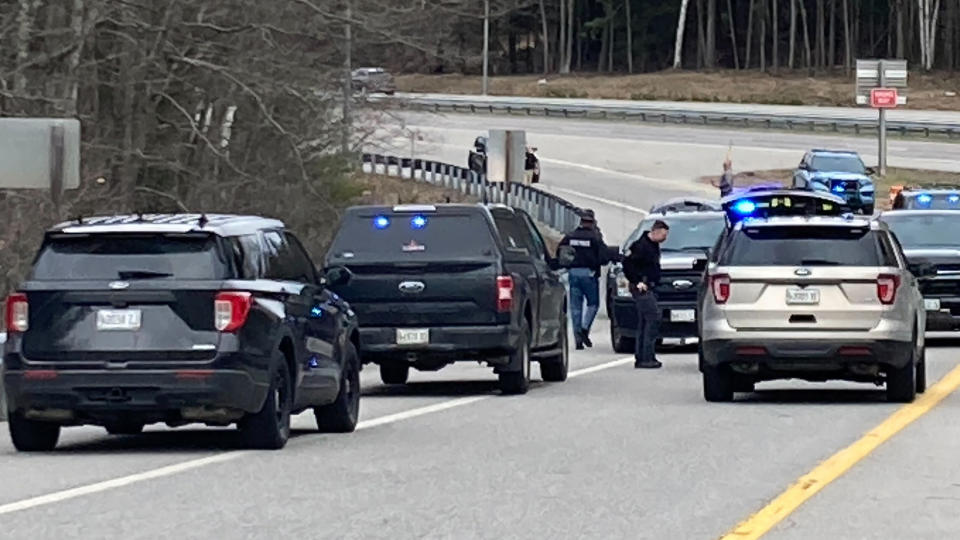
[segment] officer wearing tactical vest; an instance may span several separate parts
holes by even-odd
[[[602,266],[608,263],[608,250],[596,225],[595,213],[591,210],[585,209],[580,212],[581,221],[579,226],[563,238],[558,247],[558,258],[563,259],[560,253],[565,250],[572,253],[572,259],[564,265],[568,268],[570,296],[570,311],[577,350],[592,346],[589,334],[594,320],[598,312],[600,299],[599,290],[599,279]],[[582,306],[586,300],[586,309]]]

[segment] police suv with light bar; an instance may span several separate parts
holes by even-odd
[[[703,375],[704,395],[708,401],[730,401],[736,392],[751,392],[758,381],[795,378],[813,381],[839,379],[886,384],[889,400],[908,402],[925,389],[924,308],[915,273],[923,273],[910,267],[894,236],[882,222],[841,212],[835,197],[820,193],[782,190],[741,194],[722,201],[732,223],[713,251],[699,299],[699,365]]]
[[[827,192],[841,197],[852,210],[868,215],[872,215],[875,207],[875,188],[873,180],[870,175],[874,173],[873,169],[866,167],[857,152],[845,151],[814,149],[805,154],[793,176],[793,188]]]
[[[954,186],[935,186],[927,187],[915,186],[902,189],[893,200],[892,210],[960,210],[960,187]]]
[[[446,204],[442,205],[360,206],[346,210],[326,257],[328,265],[343,265],[351,270],[355,279],[336,288],[358,313],[361,327],[361,355],[364,363],[377,363],[385,384],[406,384],[410,368],[431,372],[457,361],[480,361],[495,367],[503,393],[525,393],[529,387],[531,361],[539,361],[543,380],[561,382],[567,378],[568,362],[566,294],[558,269],[532,219],[524,211],[501,205]]]
[[[62,426],[89,424],[104,426],[112,434],[138,434],[146,424],[161,422],[174,426],[197,422],[214,425],[238,423],[245,441],[254,448],[276,449],[285,445],[290,433],[290,415],[313,408],[320,431],[347,432],[354,430],[359,412],[359,333],[354,313],[328,287],[349,282],[349,272],[335,267],[322,277],[297,238],[278,220],[250,216],[153,214],[87,218],[59,225],[47,233],[27,279],[6,301],[5,318],[8,340],[4,347],[3,377],[9,409],[11,438],[18,451],[38,451],[54,449]]]

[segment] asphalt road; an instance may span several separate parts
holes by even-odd
[[[688,351],[662,353],[662,371],[634,371],[631,359],[612,353],[602,315],[594,330],[595,349],[572,353],[573,378],[562,384],[537,383],[527,396],[499,397],[491,370],[469,364],[412,376],[412,383],[402,389],[381,386],[375,366],[363,371],[362,428],[350,435],[316,435],[310,415],[296,418],[297,437],[281,452],[243,452],[232,430],[150,428],[142,437],[111,437],[98,428],[67,429],[58,450],[48,455],[15,454],[5,434],[0,435],[0,527],[4,538],[405,538],[592,538],[715,539],[760,508],[821,461],[850,444],[901,407],[884,402],[883,390],[869,385],[767,383],[732,405],[703,402],[695,355]],[[595,207],[607,238],[621,241],[650,205],[665,197],[698,191],[691,178],[717,170],[732,137],[737,168],[794,165],[810,140],[776,135],[670,128],[469,117],[434,118],[418,115],[404,118],[425,133],[417,155],[461,162],[480,126],[508,125],[526,128],[540,150],[547,187]],[[766,538],[947,538],[960,536],[960,514],[954,511],[960,476],[955,457],[960,446],[960,427],[951,419],[960,398],[953,396],[908,427],[789,516]],[[927,349],[930,384],[956,366],[956,343],[936,343]],[[957,152],[910,142],[895,157],[956,167],[960,163],[941,161]],[[400,149],[405,139],[386,129],[378,139]]]

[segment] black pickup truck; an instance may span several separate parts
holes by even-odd
[[[357,313],[360,325],[362,362],[379,364],[382,381],[387,384],[406,384],[410,368],[433,372],[456,361],[481,361],[493,366],[505,394],[525,394],[529,385],[531,360],[539,361],[544,381],[565,381],[568,368],[566,289],[542,238],[530,216],[523,211],[500,205],[443,204],[439,205],[364,206],[347,209],[324,262],[330,267],[345,266],[352,272],[352,281],[336,290]]]

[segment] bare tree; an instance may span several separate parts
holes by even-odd
[[[626,56],[628,69],[628,73],[634,73],[633,58],[633,32],[632,23],[631,0],[624,0],[626,32]]]
[[[550,44],[547,14],[545,3],[545,0],[539,0],[539,5],[542,30],[543,62],[543,73],[545,74],[549,73],[550,67]]]
[[[740,68],[739,52],[736,35],[736,27],[732,0],[727,0],[728,15],[731,44],[734,62],[734,69],[739,70]]]
[[[682,65],[682,49],[684,33],[684,29],[686,24],[686,18],[689,0],[681,0],[681,6],[678,20],[674,50],[673,69],[679,69]]]
[[[797,0],[790,0],[790,20],[789,41],[788,64],[789,69],[794,69],[797,23]]]

